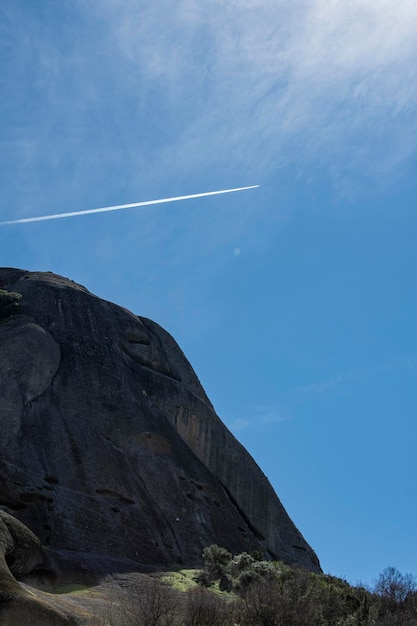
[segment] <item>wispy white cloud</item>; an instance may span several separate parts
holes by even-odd
[[[278,407],[270,405],[266,406],[259,406],[254,408],[250,417],[236,418],[229,425],[230,429],[234,432],[240,431],[246,429],[254,429],[258,430],[267,428],[274,424],[280,423],[286,420],[287,418]]]
[[[342,376],[336,376],[324,382],[312,383],[308,384],[302,387],[300,391],[304,394],[324,394],[332,391],[339,387],[343,381]]]
[[[346,372],[342,375],[337,375],[321,382],[314,382],[298,387],[290,393],[296,397],[301,397],[307,395],[327,396],[331,394],[347,393],[352,392],[354,387],[372,378],[389,373],[409,370],[413,371],[417,369],[417,356],[411,354],[398,356],[374,363],[364,367],[360,367]]]
[[[10,199],[19,218],[26,213],[26,200],[41,201],[48,212],[58,187],[73,207],[79,197],[89,206],[152,196],[156,188],[165,195],[191,193],[186,181],[238,186],[248,179],[276,177],[282,165],[291,165],[300,176],[310,176],[318,167],[333,181],[354,177],[391,180],[415,153],[417,114],[417,8],[415,0],[403,0],[395,5],[387,0],[265,0],[194,0],[149,2],[106,0],[94,5],[76,1],[64,20],[58,5],[49,11],[47,22],[7,2],[2,26],[2,54],[13,61],[3,72],[6,96],[0,105],[8,124],[4,142],[4,170],[11,168],[17,184],[11,186]],[[97,192],[111,176],[115,198],[97,197]],[[86,188],[94,190],[87,198]]]
[[[397,168],[415,151],[415,144],[409,129],[414,129],[417,104],[417,7],[415,0],[404,0],[396,5],[386,0],[296,0],[292,3],[263,0],[240,2],[187,0],[179,5],[168,0],[156,5],[148,3],[139,7],[133,0],[122,4],[109,0],[105,4],[112,20],[113,32],[120,54],[128,61],[130,71],[158,84],[163,90],[168,106],[178,116],[180,132],[172,142],[167,142],[161,152],[170,161],[174,154],[177,165],[210,165],[210,160],[227,158],[231,165],[266,169],[294,159],[299,163],[319,160],[336,177],[353,168],[364,168],[372,176]],[[379,150],[383,139],[385,150]]]
[[[368,385],[371,379],[403,370],[415,372],[417,368],[417,355],[410,354],[391,358],[362,368],[358,368],[347,372],[342,375],[337,375],[322,381],[301,385],[282,395],[279,404],[261,405],[254,407],[250,414],[234,419],[227,423],[228,427],[234,432],[245,430],[264,430],[274,425],[288,420],[290,414],[292,419],[297,419],[299,402],[303,403],[307,400],[310,406],[314,401],[322,402],[339,395],[356,395],[359,385]]]

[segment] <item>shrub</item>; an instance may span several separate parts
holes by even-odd
[[[235,590],[240,594],[244,593],[252,584],[256,583],[263,584],[264,582],[271,581],[274,585],[280,572],[277,565],[271,562],[261,561],[262,562],[252,561],[252,563],[247,563],[247,565],[241,572],[235,580]]]
[[[22,297],[20,293],[5,291],[7,290],[0,289],[0,318],[5,318],[11,316],[19,311],[20,303]]]
[[[233,577],[239,577],[240,573],[249,568],[254,564],[255,560],[251,555],[245,552],[243,552],[238,555],[233,557],[233,558],[230,562],[230,571]]]
[[[203,552],[203,557],[205,565],[205,571],[206,575],[209,580],[215,580],[221,578],[225,572],[231,560],[232,556],[226,549],[215,544],[206,547]]]

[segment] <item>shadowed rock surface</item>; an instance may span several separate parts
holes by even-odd
[[[262,471],[219,419],[191,367],[173,338],[157,324],[97,297],[70,280],[48,273],[36,273],[13,269],[0,269],[0,289],[21,294],[18,311],[0,318],[0,507],[30,528],[47,548],[46,568],[56,573],[66,567],[74,570],[74,580],[83,569],[109,570],[119,561],[154,565],[174,564],[199,565],[203,547],[216,542],[234,553],[259,549],[271,557],[315,571],[321,571],[317,557],[291,521]]]

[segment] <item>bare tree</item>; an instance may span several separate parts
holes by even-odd
[[[210,592],[201,587],[197,587],[186,592],[182,625],[185,626],[226,626],[234,624],[234,603],[226,600],[212,592]]]
[[[374,583],[374,592],[384,598],[396,603],[404,603],[410,595],[417,591],[417,585],[415,577],[411,574],[402,574],[397,568],[390,566],[383,570]]]

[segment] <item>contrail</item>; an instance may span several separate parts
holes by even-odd
[[[105,207],[93,209],[49,215],[25,218],[14,220],[9,220],[0,222],[0,225],[4,225],[17,224],[50,220],[67,218],[77,216],[114,211],[132,208],[172,202],[197,198],[221,194],[230,193],[251,189],[260,187],[258,185],[252,185],[252,186],[207,192],[189,195],[166,198],[146,201],[128,204]]]

